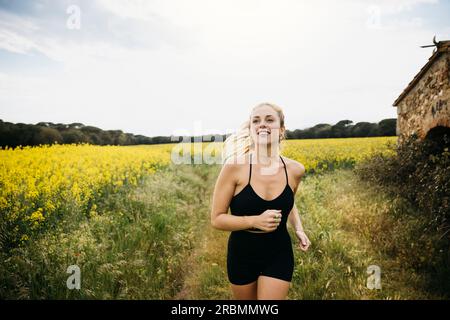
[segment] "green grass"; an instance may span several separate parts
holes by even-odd
[[[1,253],[0,274],[0,297],[4,299],[14,298],[25,299],[170,299],[179,291],[184,281],[185,267],[184,262],[198,243],[203,232],[199,223],[204,217],[206,205],[204,195],[210,186],[204,183],[204,179],[211,168],[206,166],[173,166],[148,177],[140,187],[133,189],[125,188],[119,193],[108,196],[100,202],[95,210],[88,215],[75,211],[65,217],[56,228],[30,241],[26,246],[14,249],[9,255]],[[69,276],[66,272],[68,265],[78,265],[81,270],[81,290],[67,290],[66,281]]]
[[[408,248],[424,221],[413,210],[379,189],[359,180],[351,170],[341,169],[321,175],[311,175],[305,178],[296,196],[296,201],[303,223],[312,243],[310,249],[305,253],[298,248],[298,241],[290,230],[293,241],[295,258],[295,269],[288,299],[437,299],[446,297],[433,292],[429,285],[429,274],[417,272],[416,256],[427,255],[429,247]],[[231,294],[226,275],[226,244],[228,233],[213,229],[208,232],[206,248],[202,248],[194,264],[197,268],[188,279],[189,294],[184,294],[186,298],[203,299],[230,299]],[[371,265],[379,266],[381,270],[381,290],[367,288],[367,268]],[[427,238],[427,244],[433,243],[433,235]],[[402,254],[398,253],[398,248],[402,248]],[[406,215],[404,210],[410,210]]]
[[[213,189],[220,167],[204,165],[171,166],[152,175],[135,189],[125,188],[119,193],[106,196],[90,214],[75,211],[66,217],[53,229],[7,255],[0,253],[0,298],[39,299],[232,299],[226,272],[226,253],[228,232],[213,229],[210,225],[210,212]],[[430,274],[420,270],[420,261],[429,258],[434,236],[416,237],[423,223],[419,214],[381,189],[358,180],[352,170],[341,169],[320,175],[309,175],[302,182],[295,199],[304,225],[312,243],[308,252],[299,251],[297,239],[292,234],[295,258],[295,269],[288,299],[415,299],[446,298],[445,294],[438,294],[430,279]],[[378,265],[381,269],[382,290],[369,290],[366,286],[368,265]],[[70,290],[66,288],[67,266],[77,264],[81,270],[81,290]]]

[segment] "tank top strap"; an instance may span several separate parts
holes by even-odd
[[[280,155],[280,159],[282,160],[284,166],[286,178],[286,182],[288,185],[289,181],[288,183],[288,177],[286,165],[284,161]]]
[[[252,161],[251,159],[252,155],[250,152],[250,166],[249,175],[249,179],[248,184],[250,184],[251,175],[252,171]]]

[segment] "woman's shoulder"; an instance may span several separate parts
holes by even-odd
[[[243,154],[245,155],[236,156],[228,158],[222,165],[221,174],[227,176],[227,178],[234,182],[235,185],[242,183],[244,183],[248,174],[246,169],[249,163],[250,163],[248,154]]]
[[[295,177],[300,178],[304,175],[306,170],[303,164],[293,159],[292,159],[282,156],[283,160],[285,160],[287,168],[289,168],[289,171],[292,172]]]
[[[233,173],[235,174],[240,172],[243,168],[244,167],[250,163],[249,156],[248,154],[245,154],[241,155],[227,158],[224,162],[222,166],[222,171],[225,171],[229,173]]]

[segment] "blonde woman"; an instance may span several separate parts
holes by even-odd
[[[211,223],[214,228],[230,232],[227,251],[227,271],[234,298],[239,300],[262,299],[286,299],[292,277],[294,266],[294,259],[291,240],[287,228],[288,219],[299,241],[300,250],[306,251],[311,243],[305,233],[294,201],[294,197],[305,170],[304,166],[298,162],[281,156],[279,146],[285,135],[284,114],[279,106],[269,103],[263,103],[253,107],[249,120],[245,122],[238,133],[232,135],[226,139],[222,155],[223,165],[215,186],[211,214]],[[229,208],[232,214],[227,214]]]

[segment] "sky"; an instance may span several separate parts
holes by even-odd
[[[148,136],[194,134],[222,134],[234,131],[249,117],[252,107],[262,102],[271,102],[283,107],[287,130],[303,129],[321,123],[333,124],[344,119],[373,122],[396,117],[396,108],[391,105],[432,54],[433,48],[419,48],[432,43],[433,35],[439,40],[450,40],[450,0],[315,0],[189,0],[37,0],[31,1],[0,0],[0,120],[16,123],[34,123],[41,122],[68,123],[79,122],[106,130],[115,129]]]

